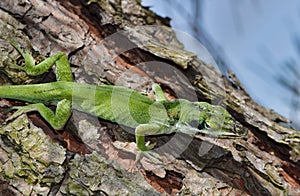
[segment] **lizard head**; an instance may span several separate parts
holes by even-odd
[[[200,118],[199,123],[197,128],[200,130],[205,128],[208,132],[206,133],[214,136],[214,135],[218,137],[242,137],[246,135],[247,135],[247,130],[236,120],[230,115],[226,109],[220,106],[214,105],[209,105],[208,108],[201,108],[200,113]]]
[[[236,120],[230,115],[226,109],[220,106],[216,105],[212,105],[208,103],[204,102],[195,102],[191,104],[193,109],[189,108],[185,114],[185,118],[182,122],[189,124],[186,127],[188,132],[189,128],[191,132],[201,133],[204,134],[208,134],[208,136],[224,138],[230,138],[243,137],[247,135],[247,130]]]

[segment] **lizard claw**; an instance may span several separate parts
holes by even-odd
[[[151,144],[150,145],[150,141],[149,141],[145,144],[146,150],[147,151],[152,150],[156,144],[155,142]]]
[[[14,106],[10,108],[9,107],[9,111],[14,110],[16,110],[11,116],[6,119],[6,121],[8,121],[12,120],[25,113],[32,111],[32,109],[31,105],[26,105],[28,106]]]
[[[12,63],[10,63],[9,66],[9,68],[19,70],[25,71],[25,67],[24,66],[20,66],[16,64]]]
[[[150,149],[153,149],[156,144],[157,143],[152,143],[151,145],[149,141],[145,144],[146,150],[139,150],[136,156],[136,158],[135,162],[137,162],[143,157],[145,157],[151,161],[156,164],[160,164],[162,162],[161,159],[160,155],[155,152],[152,150]]]
[[[137,153],[135,162],[136,162],[140,161],[142,157],[144,157],[149,160],[155,164],[161,164],[162,162],[160,155],[152,151],[138,151],[138,153]]]

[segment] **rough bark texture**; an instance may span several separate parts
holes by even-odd
[[[288,121],[273,111],[261,107],[252,100],[232,73],[227,78],[221,75],[213,66],[205,64],[192,53],[185,51],[172,32],[163,26],[168,26],[168,19],[161,18],[140,5],[140,1],[111,0],[95,1],[89,4],[84,0],[58,1],[24,0],[20,1],[0,0],[0,21],[1,71],[6,74],[0,74],[1,85],[9,85],[19,83],[55,81],[52,72],[33,78],[9,68],[10,62],[20,59],[18,53],[9,45],[9,40],[14,39],[24,48],[29,48],[36,58],[45,58],[59,51],[67,53],[72,66],[76,82],[84,82],[98,85],[103,83],[116,84],[129,87],[151,96],[151,85],[153,81],[160,83],[169,98],[179,97],[188,99],[192,101],[199,100],[222,105],[249,130],[248,137],[240,139],[219,139],[200,136],[193,138],[180,134],[146,138],[162,146],[156,151],[162,158],[157,164],[143,158],[139,163],[134,164],[136,151],[133,136],[128,129],[75,111],[64,132],[55,133],[37,114],[24,115],[10,123],[3,123],[9,114],[4,113],[3,107],[24,103],[2,100],[0,104],[1,108],[0,169],[0,195],[158,195],[162,194],[179,195],[300,195],[300,169],[299,165],[300,143],[300,133],[294,130],[281,125]],[[149,28],[143,27],[139,25],[153,25]]]

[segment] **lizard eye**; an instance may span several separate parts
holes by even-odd
[[[211,127],[207,122],[203,121],[200,125],[199,123],[197,128],[200,130],[205,129],[210,129]]]
[[[205,121],[204,126],[205,129],[210,129],[212,127],[207,123]]]

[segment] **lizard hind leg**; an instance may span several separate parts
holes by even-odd
[[[155,93],[156,102],[157,101],[162,101],[166,100],[166,98],[164,94],[164,93],[161,88],[158,84],[154,83],[152,86],[152,88]]]
[[[24,51],[18,46],[16,42],[11,41],[11,45],[18,51],[25,60],[25,67],[15,66],[25,71],[29,75],[33,76],[40,75],[44,73],[50,69],[56,63],[56,77],[58,81],[65,81],[72,82],[73,80],[72,74],[68,60],[66,54],[62,52],[59,52],[54,55],[49,57],[40,63],[36,65],[34,59],[28,52]],[[14,107],[11,109],[18,109],[8,120],[14,119],[21,114],[26,113],[31,111],[35,111],[39,112],[44,119],[56,130],[62,129],[68,120],[71,114],[71,100],[63,99],[58,102],[55,114],[51,109],[47,108],[43,103],[37,103],[25,106]],[[27,93],[32,93],[32,96],[36,96],[32,91]]]
[[[71,114],[71,102],[68,100],[64,99],[57,104],[56,112],[54,113],[51,109],[47,108],[44,104],[40,103],[32,104],[24,106],[16,106],[11,108],[13,109],[17,109],[17,111],[7,119],[7,121],[11,120],[19,116],[24,113],[29,113],[27,112],[35,111],[39,112],[42,117],[56,130],[62,130],[64,126],[68,120]]]
[[[59,52],[49,57],[43,61],[36,65],[35,66],[35,61],[33,57],[27,52],[22,50],[17,44],[15,41],[10,41],[11,45],[19,52],[24,59],[25,61],[25,65],[24,67],[16,65],[12,67],[15,68],[20,69],[24,71],[29,75],[34,76],[40,75],[44,73],[50,69],[55,63],[56,65],[56,77],[58,81],[73,81],[72,73],[70,67],[66,54],[62,52]]]

